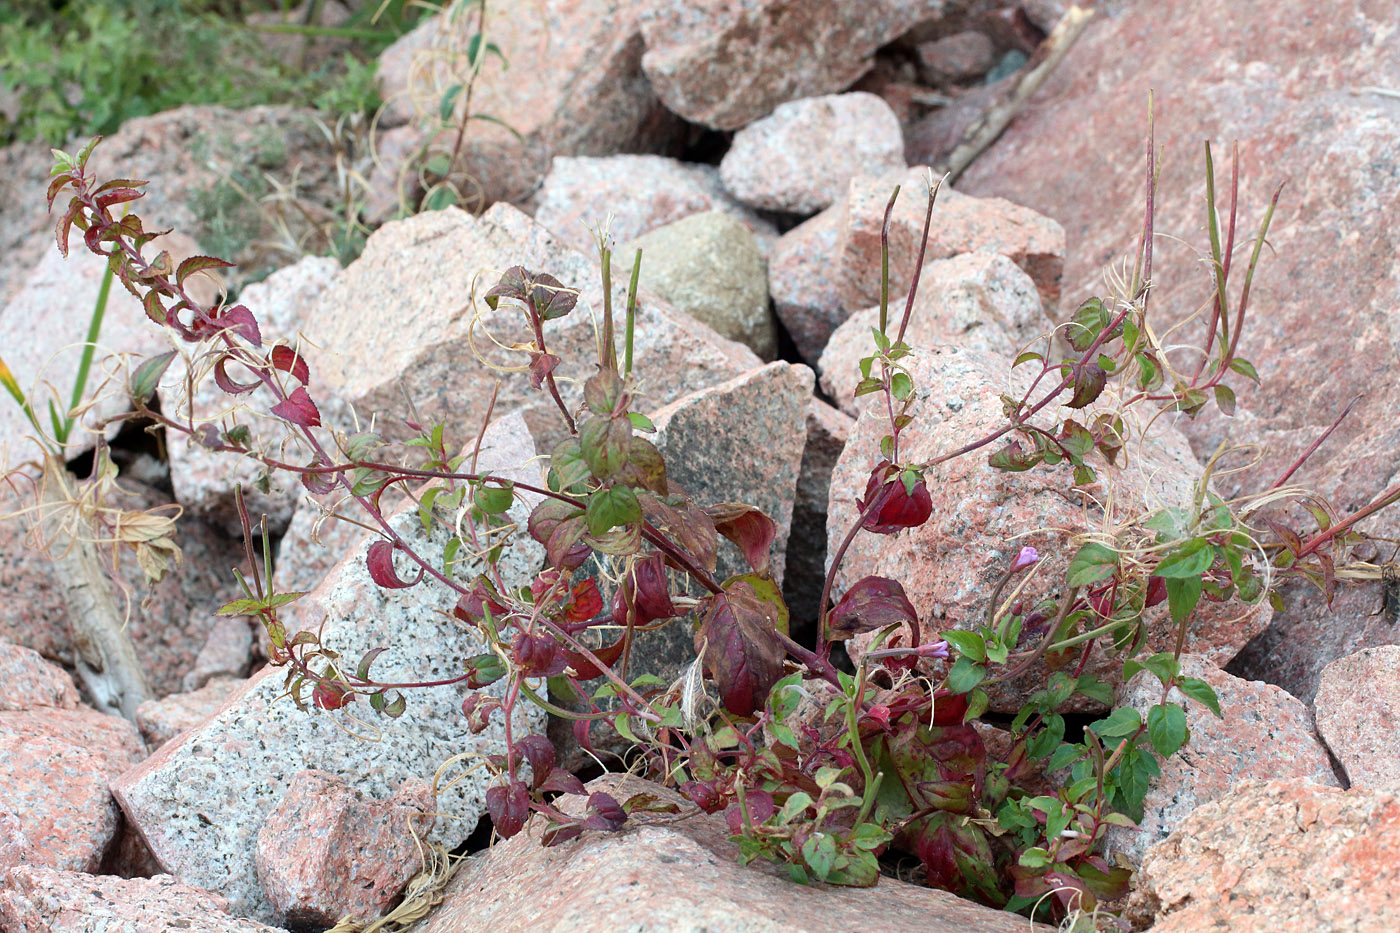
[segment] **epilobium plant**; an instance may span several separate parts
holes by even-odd
[[[131,389],[142,414],[213,449],[236,452],[297,476],[310,492],[355,500],[381,537],[368,549],[368,573],[381,588],[446,587],[457,595],[456,616],[477,632],[485,648],[447,682],[504,690],[469,694],[461,710],[474,731],[526,701],[572,721],[578,743],[590,750],[608,731],[632,744],[635,766],[678,789],[702,811],[724,814],[744,858],[784,863],[796,881],[875,885],[883,856],[907,852],[928,884],[1045,919],[1093,909],[1125,892],[1129,870],[1104,858],[1101,844],[1111,826],[1132,826],[1160,764],[1190,741],[1184,710],[1168,698],[1172,687],[1220,711],[1209,685],[1181,674],[1180,653],[1201,601],[1273,599],[1278,580],[1301,575],[1332,591],[1339,550],[1355,541],[1354,518],[1339,522],[1319,499],[1309,499],[1320,528],[1310,536],[1252,521],[1261,504],[1292,493],[1287,474],[1260,499],[1225,502],[1210,492],[1208,465],[1189,505],[1139,513],[1077,544],[1055,598],[1032,605],[1015,594],[1049,556],[1023,547],[989,589],[985,623],[968,630],[929,632],[929,608],[912,604],[899,580],[867,575],[835,599],[837,575],[857,536],[898,534],[931,518],[928,473],[955,456],[985,456],[989,469],[1016,472],[1068,464],[1070,484],[1092,484],[1137,442],[1129,412],[1233,410],[1231,380],[1258,378],[1236,351],[1273,203],[1259,226],[1238,298],[1232,295],[1237,169],[1223,246],[1207,149],[1207,182],[1215,297],[1198,363],[1180,370],[1149,324],[1155,165],[1148,165],[1147,204],[1136,264],[1119,295],[1086,300],[1059,333],[1071,351],[1061,358],[1051,340],[1015,359],[1035,372],[1024,394],[1004,396],[1004,423],[984,436],[926,460],[912,460],[902,438],[916,414],[912,348],[906,341],[918,274],[897,320],[890,316],[887,283],[858,393],[877,395],[889,424],[851,525],[830,560],[815,646],[795,642],[770,562],[775,522],[751,505],[696,502],[674,490],[637,398],[632,355],[636,269],[620,332],[610,300],[611,253],[602,248],[603,300],[596,364],[577,409],[565,404],[556,382],[550,323],[576,311],[578,290],[539,269],[509,268],[483,298],[493,309],[512,308],[529,323],[528,379],[553,400],[568,436],[551,451],[545,484],[528,485],[481,472],[445,445],[444,425],[410,424],[419,436],[396,446],[377,433],[333,434],[323,429],[308,361],[287,342],[269,342],[246,306],[199,305],[185,289],[191,275],[226,264],[211,257],[145,260],[139,250],[151,237],[135,215],[116,218],[111,209],[141,197],[139,181],[98,182],[85,171],[91,144],[74,159],[59,152],[49,196],[70,195],[57,229],[60,250],[76,228],[142,302],[152,321],[192,348],[192,372],[208,372],[233,397],[262,389],[301,464],[256,450],[246,429],[220,430],[146,409],[161,363],[138,370]],[[643,794],[622,801],[594,792],[580,818],[556,806],[559,795],[587,793],[546,736],[527,734],[487,762],[499,781],[486,796],[495,831],[512,837],[537,813],[547,846],[595,829],[617,830],[635,810],[661,806]],[[276,593],[268,565],[224,611],[258,616],[295,700],[331,710],[362,701],[386,716],[403,712],[411,684],[376,681],[372,666],[382,647],[348,660],[310,631],[289,635],[279,615],[300,593]],[[629,646],[642,632],[683,625],[693,632],[696,659],[676,682],[626,675]],[[996,686],[1038,671],[1044,682],[1011,722],[1005,748],[994,757],[975,725]],[[1111,685],[1084,671],[1091,650],[1114,656],[1123,680],[1145,670],[1161,682],[1161,700],[1146,713],[1115,705]],[[444,553],[429,553],[400,535],[386,517],[385,491],[427,484],[415,497],[423,524],[451,529]],[[512,534],[527,534],[543,546],[547,565],[528,587],[508,587],[496,566]],[[1145,652],[1147,613],[1163,602],[1175,628],[1173,651]],[[1109,712],[1072,737],[1063,714],[1070,701]],[[869,642],[851,673],[833,661],[833,645],[859,636]],[[748,569],[724,578],[717,573],[721,538],[737,544]],[[457,553],[485,554],[487,571],[461,580],[452,571]],[[540,497],[522,530],[506,516],[522,491]]]

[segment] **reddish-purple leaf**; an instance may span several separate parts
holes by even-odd
[[[207,270],[232,267],[233,263],[212,256],[196,255],[187,258],[180,263],[175,273],[177,285],[183,286],[186,279],[191,275]]]
[[[627,815],[621,804],[612,796],[603,792],[595,792],[590,795],[587,807],[589,815],[582,821],[582,826],[587,829],[616,832],[625,826]]]
[[[709,507],[705,511],[712,518],[716,531],[737,545],[754,571],[768,574],[770,567],[770,550],[777,533],[777,524],[762,511],[752,506],[736,503],[724,503]]]
[[[586,545],[581,545],[580,540],[588,528],[584,510],[558,499],[546,499],[533,509],[527,523],[528,532],[534,539],[545,547],[547,558],[551,566],[562,569],[575,569],[587,559],[589,551]]]
[[[630,442],[627,464],[618,475],[618,480],[630,486],[647,490],[661,496],[668,495],[668,484],[665,463],[657,447],[650,441],[638,436],[632,435]]]
[[[715,781],[688,781],[681,784],[677,789],[706,813],[714,813],[724,807],[724,797],[719,791]]]
[[[492,714],[503,707],[500,699],[486,694],[472,692],[464,698],[462,705],[462,713],[468,724],[469,731],[473,734],[479,734],[489,727]]]
[[[913,625],[917,633],[917,613],[900,583],[891,579],[874,576],[866,576],[851,587],[832,610],[828,624],[828,636],[834,640],[846,640],[855,635],[878,630],[890,625],[906,623]]]
[[[744,800],[751,825],[759,826],[767,822],[777,810],[772,795],[764,791],[750,789],[745,792]],[[744,830],[743,811],[736,801],[725,810],[726,823],[732,834],[738,835]]]
[[[588,793],[582,781],[575,775],[561,768],[555,767],[545,779],[537,784],[537,789],[543,792],[551,792],[578,795]]]
[[[1073,391],[1070,401],[1066,403],[1068,407],[1078,409],[1086,407],[1098,398],[1105,388],[1107,376],[1106,371],[1095,362],[1090,362],[1074,368]]]
[[[454,615],[461,620],[474,624],[485,618],[488,610],[494,619],[498,620],[508,611],[494,588],[484,576],[479,576],[474,582],[471,590],[462,596],[454,610]]]
[[[706,512],[686,499],[675,507],[652,494],[638,494],[644,519],[652,526],[665,535],[689,555],[694,562],[712,573],[716,569],[718,537],[713,521]],[[668,565],[685,570],[668,559]]]
[[[531,634],[521,631],[512,640],[511,653],[522,674],[533,677],[552,677],[562,673],[568,665],[568,659],[560,648],[559,642],[552,636],[546,633]]]
[[[287,398],[270,409],[271,413],[301,427],[315,427],[321,424],[319,412],[304,387],[297,387]]]
[[[334,710],[342,708],[354,700],[356,695],[352,692],[342,683],[334,681],[322,680],[317,683],[313,690],[313,702],[319,708],[326,710]]]
[[[529,287],[529,295],[534,302],[542,320],[547,321],[566,316],[576,305],[578,298],[578,291],[565,286],[553,276],[546,274],[540,274],[532,278]]]
[[[325,495],[331,492],[336,486],[335,478],[337,473],[304,472],[299,475],[303,486],[314,495]],[[333,465],[322,456],[318,455],[306,466],[311,469]]]
[[[703,647],[704,664],[714,678],[726,709],[738,716],[747,716],[762,707],[774,683],[782,677],[785,651],[777,636],[778,607],[758,596],[747,581],[740,580],[723,593],[710,597],[711,606],[695,638],[697,648]]]
[[[58,248],[61,255],[66,258],[68,254],[68,240],[71,228],[80,211],[82,204],[79,198],[75,197],[70,202],[69,206],[56,225],[56,236]]]
[[[506,785],[495,785],[487,789],[485,797],[488,813],[492,820],[494,830],[503,838],[511,838],[520,831],[529,815],[529,797],[528,790],[523,782],[513,781]]]
[[[594,663],[581,653],[566,648],[561,650],[568,662],[568,666],[579,680],[591,680],[602,675],[602,670]],[[612,645],[590,649],[593,656],[603,664],[612,665],[620,659],[629,641],[624,634]]]
[[[115,205],[132,201],[142,197],[143,193],[136,189],[128,187],[119,187],[104,192],[94,197],[94,203],[99,210],[106,210]]]
[[[547,376],[563,362],[561,358],[552,354],[532,351],[529,369],[531,387],[538,390],[543,384]]]
[[[393,555],[396,548],[394,543],[386,540],[377,540],[371,544],[368,550],[366,561],[368,571],[375,584],[386,589],[400,589],[412,587],[422,580],[424,572],[420,566],[417,574],[413,579],[405,581],[397,575],[393,562]]]
[[[230,395],[236,395],[251,391],[261,384],[256,381],[249,383],[240,383],[232,379],[226,372],[225,367],[231,357],[223,356],[216,364],[213,371],[215,382],[221,390]]]
[[[238,305],[223,311],[217,319],[220,327],[232,330],[254,347],[261,347],[260,329],[254,317],[246,306]]]
[[[309,368],[303,357],[289,346],[280,344],[273,346],[270,355],[270,362],[275,369],[288,373],[304,385],[309,385]]]
[[[74,176],[70,173],[63,173],[53,177],[47,190],[46,197],[47,206],[51,213],[54,201],[63,188],[70,184],[74,181]]]
[[[615,591],[612,613],[612,620],[619,625],[628,625],[628,604],[632,606],[632,625],[647,625],[658,620],[673,617],[676,613],[670,596],[663,555],[659,552],[655,552],[645,559],[635,563],[631,572],[625,575],[621,585]]]
[[[498,283],[483,296],[485,303],[493,310],[497,309],[500,298],[510,298],[524,302],[528,296],[529,274],[522,266],[517,265],[506,269]]]
[[[537,789],[555,769],[556,753],[553,743],[544,735],[534,734],[525,736],[515,743],[515,751],[529,763],[532,771],[534,785]]]
[[[912,481],[912,493],[900,470],[888,461],[881,461],[873,470],[867,484],[864,498],[858,503],[861,513],[874,504],[874,511],[870,513],[863,526],[865,530],[878,534],[891,534],[905,528],[919,527],[932,515],[931,497],[921,476]]]

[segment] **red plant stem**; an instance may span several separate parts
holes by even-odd
[[[569,412],[560,394],[552,371],[545,374],[545,381],[550,393],[565,421],[571,435],[577,435],[577,430],[573,417]],[[548,354],[543,331],[543,322],[533,299],[527,297],[525,301],[535,338],[535,343],[540,354]]]
[[[1291,477],[1320,447],[1342,422],[1363,396],[1358,395],[1351,400],[1343,411],[1333,422],[1293,463],[1284,473],[1269,486],[1267,490],[1274,490],[1285,484]]]

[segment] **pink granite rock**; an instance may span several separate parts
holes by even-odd
[[[809,402],[806,417],[806,437],[793,506],[791,532],[788,539],[783,591],[792,619],[798,622],[815,624],[826,569],[827,513],[832,473],[854,425],[854,418],[815,398]]]
[[[491,12],[488,35],[502,55],[485,53],[469,100],[473,115],[487,115],[508,125],[473,119],[459,159],[487,204],[526,196],[545,173],[553,155],[607,155],[622,151],[645,151],[664,138],[675,122],[664,113],[640,69],[642,49],[635,6],[610,0],[548,0],[528,6],[506,5]],[[468,47],[478,19],[468,3],[455,3],[394,43],[380,57],[377,75],[388,108],[382,119],[386,127],[410,121],[435,130],[445,93],[465,80]],[[455,128],[440,135],[442,151],[451,152],[457,135]],[[466,104],[461,95],[455,95],[457,120]]]
[[[258,487],[263,468],[250,459],[233,454],[210,451],[178,431],[169,431],[166,436],[172,484],[176,498],[189,514],[205,520],[230,537],[241,538],[241,523],[235,506],[234,486],[241,483],[248,510],[254,521],[266,514],[273,535],[284,532],[299,494],[305,491],[293,475],[271,475],[268,494]],[[295,348],[300,344],[299,333],[308,310],[341,269],[333,258],[308,256],[242,291],[238,302],[248,307],[257,318],[264,345],[282,341]],[[275,402],[264,386],[234,398],[221,391],[208,374],[197,384],[192,414],[196,424],[211,424],[224,431],[238,423],[251,428],[253,449],[267,450],[275,456],[287,432],[287,423],[265,413]],[[164,413],[175,418],[190,414],[190,400],[186,398],[187,368],[177,360],[167,371],[159,391]]]
[[[1203,933],[1207,931],[1341,930],[1380,931],[1400,928],[1400,908],[1393,894],[1400,881],[1400,802],[1392,791],[1359,787],[1346,791],[1294,779],[1244,785],[1193,812],[1168,839],[1150,850],[1137,877],[1128,912],[1138,930],[1151,926],[1153,933]]]
[[[633,256],[638,249],[644,254],[639,276],[640,286],[655,293],[676,309],[707,325],[721,336],[746,345],[762,359],[771,360],[777,353],[777,335],[769,304],[765,267],[755,238],[739,221],[717,210],[695,214],[653,230],[617,249],[618,257]]]
[[[926,42],[919,43],[916,50],[921,68],[927,77],[936,83],[969,81],[985,74],[996,63],[996,47],[990,38],[982,32],[967,30]]]
[[[683,397],[651,413],[657,432],[652,439],[666,459],[668,481],[673,481],[702,507],[728,502],[753,505],[763,510],[778,526],[771,556],[774,578],[781,584],[798,477],[806,439],[806,418],[815,378],[807,367],[779,361]],[[751,571],[738,551],[728,542],[721,543],[721,578]]]
[[[54,243],[42,236],[54,230],[45,208],[45,194],[54,160],[48,145],[41,141],[27,143],[17,142],[0,148],[0,307],[4,307],[20,288],[44,255],[54,250]]]
[[[618,930],[708,930],[717,933],[784,930],[796,933],[877,928],[896,933],[1048,933],[1050,928],[934,890],[886,877],[874,889],[794,884],[782,868],[757,859],[746,867],[738,863],[738,851],[721,816],[698,815],[679,821],[670,815],[637,817],[620,833],[591,832],[550,849],[539,845],[539,822],[528,823],[525,831],[465,864],[449,885],[443,903],[421,923],[415,933],[483,933],[495,930],[554,929],[593,933]],[[675,792],[645,780],[606,775],[587,785],[591,792],[606,792],[623,801],[635,793],[648,793],[692,811],[693,807]]]
[[[1338,784],[1326,752],[1313,730],[1306,706],[1280,688],[1259,682],[1244,681],[1222,671],[1205,659],[1191,655],[1181,655],[1182,675],[1204,680],[1215,690],[1224,718],[1217,718],[1209,709],[1173,688],[1166,701],[1184,706],[1191,738],[1181,753],[1164,762],[1144,801],[1145,816],[1138,829],[1111,827],[1105,842],[1108,854],[1122,853],[1136,865],[1149,847],[1166,838],[1199,806],[1224,797],[1243,782],[1281,779],[1309,781],[1334,788]],[[1117,705],[1134,707],[1146,720],[1150,708],[1162,702],[1161,682],[1147,672],[1141,672],[1117,691]]]
[[[213,610],[239,593],[228,568],[242,565],[242,547],[192,518],[178,522],[176,541],[184,553],[183,563],[173,568],[162,582],[150,590],[131,553],[122,554],[117,575],[127,597],[118,592],[119,608],[130,598],[127,629],[145,669],[148,682],[157,696],[179,691],[184,677],[192,666],[214,624]],[[44,552],[35,549],[24,520],[0,520],[0,592],[6,593],[9,611],[0,616],[0,638],[31,648],[46,658],[71,666],[74,657],[67,608],[53,578],[53,566]],[[171,505],[168,497],[154,489],[123,479],[118,484],[133,495],[117,498],[112,505],[128,509],[148,509]],[[0,516],[33,504],[34,490],[27,484],[20,484],[21,497],[12,495],[0,485]]]
[[[120,814],[108,791],[108,783],[145,756],[145,748],[135,727],[125,720],[86,709],[39,708],[26,711],[0,711],[0,808],[16,815],[28,845],[21,858],[30,865],[75,871],[97,871],[118,830]]]
[[[566,245],[591,258],[598,255],[594,232],[605,224],[616,243],[626,243],[654,229],[705,211],[721,211],[740,221],[753,232],[763,254],[767,256],[778,235],[772,224],[733,198],[722,186],[718,169],[709,165],[683,162],[657,155],[622,154],[603,157],[556,157],[535,198],[535,219]],[[631,253],[618,252],[614,265],[630,269]]]
[[[927,207],[928,169],[913,167],[901,173],[863,174],[852,179],[844,204],[844,232],[840,248],[841,300],[847,309],[870,307],[879,301],[881,233],[885,211],[896,184],[902,188],[891,217],[889,239],[891,300],[907,293],[918,254]],[[1065,232],[1057,222],[1030,209],[999,198],[976,198],[946,187],[940,191],[932,218],[925,262],[974,251],[992,251],[1007,256],[1032,278],[1047,308],[1058,303],[1065,252]]]
[[[0,873],[0,926],[9,933],[136,933],[179,930],[183,933],[278,933],[277,928],[229,916],[226,900],[180,882],[168,875],[131,880],[23,865]]]
[[[70,675],[56,666],[47,662],[34,650],[0,640],[0,682],[5,685],[0,697],[0,711],[20,711],[46,707],[75,710],[81,703],[77,688]]]
[[[953,346],[996,354],[1011,359],[1053,327],[1044,313],[1033,281],[1007,257],[995,253],[975,252],[928,263],[924,268],[905,339],[913,347]],[[843,410],[853,415],[875,395],[856,400],[854,393],[860,379],[859,360],[874,353],[872,330],[879,324],[879,310],[876,306],[853,314],[834,331],[818,363],[823,387]],[[901,301],[890,308],[890,330],[896,333],[905,302]]]
[[[276,915],[259,882],[254,858],[258,833],[299,772],[312,769],[343,777],[357,792],[379,799],[390,797],[408,778],[431,779],[438,766],[458,752],[480,756],[503,753],[507,726],[500,715],[481,734],[471,734],[460,708],[469,691],[461,685],[415,690],[406,695],[407,710],[397,719],[376,714],[362,700],[337,711],[299,710],[285,694],[286,670],[269,667],[235,691],[215,714],[112,783],[112,792],[163,866],[182,880],[227,897],[235,914],[271,922]],[[386,591],[375,586],[365,565],[370,541],[361,539],[310,594],[284,608],[283,619],[290,631],[317,627],[324,645],[357,662],[372,647],[388,649],[374,660],[372,673],[386,682],[447,680],[461,673],[463,661],[484,650],[476,634],[453,619],[458,593],[432,584]],[[468,837],[484,810],[488,776],[478,772],[465,775],[439,796],[441,819],[428,838],[453,849]],[[528,586],[543,564],[543,548],[517,532],[504,549],[499,568],[506,587]],[[412,504],[388,516],[397,533],[423,553],[441,556],[450,536],[439,524],[427,535]],[[502,447],[527,454],[496,473],[520,482],[543,483],[523,419],[515,415],[503,420],[515,437]],[[544,730],[543,713],[532,705],[517,706],[509,728],[516,738]],[[534,497],[522,493],[508,514],[518,528],[524,525]],[[485,570],[479,561],[467,560],[455,567],[462,580]],[[499,693],[504,681],[486,689]]]
[[[775,313],[786,329],[804,360],[815,365],[832,332],[846,318],[846,310],[841,297],[839,264],[833,260],[838,255],[843,231],[843,207],[839,205],[827,209],[784,234],[775,245],[768,262],[769,287]]]
[[[193,667],[183,678],[182,685],[185,693],[197,691],[216,678],[240,679],[248,676],[254,642],[252,626],[256,623],[246,617],[217,617],[213,622],[204,646],[196,657]],[[292,588],[283,587],[283,591],[297,591]]]
[[[170,695],[159,700],[151,700],[141,704],[136,710],[135,722],[150,749],[158,748],[171,739],[195,727],[219,709],[235,689],[241,686],[243,681],[237,678],[215,678],[195,691]]]
[[[856,5],[830,0],[758,0],[740,5],[722,0],[683,2],[666,1],[649,5],[641,22],[646,48],[641,67],[667,108],[690,121],[723,130],[734,130],[768,114],[781,102],[843,91],[871,67],[874,52],[931,14],[942,12],[941,5],[882,0]]]
[[[1020,597],[1029,605],[1058,593],[1078,535],[1104,527],[1105,483],[1112,483],[1110,528],[1160,507],[1190,505],[1200,470],[1184,438],[1167,417],[1158,418],[1147,441],[1129,440],[1129,456],[1113,469],[1095,462],[1101,481],[1076,490],[1066,464],[1011,474],[989,468],[987,450],[946,461],[925,473],[932,500],[932,518],[922,526],[889,535],[857,534],[838,575],[835,597],[868,573],[899,580],[918,612],[927,641],[943,630],[976,626],[984,620],[991,589],[1021,547],[1034,546],[1041,556],[1038,573]],[[1001,392],[1023,392],[1030,377],[1023,370],[1011,371],[1006,359],[980,351],[938,347],[913,353],[908,362],[915,388],[914,421],[902,434],[900,462],[924,462],[987,434],[1004,423]],[[878,439],[888,432],[887,413],[872,406],[863,410],[832,476],[828,523],[829,554],[846,534],[857,516],[856,502],[878,457]],[[1269,622],[1268,604],[1252,607],[1204,601],[1192,619],[1186,640],[1187,650],[1222,664]],[[992,709],[1014,712],[1029,693],[1044,686],[1045,670],[1040,668],[998,688]],[[1161,604],[1146,615],[1148,651],[1171,650],[1177,632]],[[1085,669],[1111,685],[1121,681],[1121,661],[1094,648]],[[873,636],[858,636],[846,644],[857,657]]]
[[[719,167],[720,176],[726,189],[743,203],[759,209],[811,215],[826,208],[844,197],[850,179],[857,175],[904,169],[904,146],[899,120],[883,100],[870,93],[855,92],[796,100],[779,105],[773,113],[738,130]]]
[[[409,880],[422,869],[422,848],[419,842],[433,826],[437,800],[429,783],[410,779],[388,800],[367,800],[338,776],[308,769],[294,776],[283,798],[259,831],[256,854],[258,876],[268,899],[284,926],[328,927],[347,917],[366,924],[390,910]]]
[[[1344,769],[1351,785],[1388,786],[1400,783],[1400,684],[1400,646],[1386,645],[1367,649],[1332,663],[1323,671],[1318,689],[1313,701],[1318,732]]]
[[[495,381],[502,380],[496,412],[522,408],[540,449],[548,451],[568,433],[548,392],[531,389],[527,373],[500,374],[475,361],[468,334],[485,358],[502,365],[521,366],[522,354],[502,352],[487,339],[486,331],[506,346],[534,339],[523,313],[507,301],[494,313],[480,299],[505,269],[520,263],[533,273],[547,273],[580,292],[580,302],[570,314],[545,326],[548,351],[564,359],[556,373],[566,405],[579,404],[582,380],[597,364],[592,312],[601,312],[601,289],[597,264],[559,244],[545,229],[509,205],[500,204],[477,219],[455,209],[427,213],[387,225],[372,235],[362,257],[340,275],[314,308],[307,323],[307,337],[323,351],[310,353],[312,378],[356,407],[362,422],[379,413],[381,431],[404,434],[393,413],[403,413],[406,390],[426,423],[444,419],[454,443],[464,443],[485,415]],[[649,404],[660,405],[753,368],[759,362],[751,350],[716,336],[710,329],[656,300],[643,300],[637,311],[635,366],[648,380]],[[626,276],[613,278],[615,310],[625,307]]]
[[[1349,514],[1398,480],[1393,451],[1400,447],[1400,377],[1389,354],[1400,264],[1393,232],[1400,226],[1400,154],[1396,150],[1396,101],[1384,95],[1400,71],[1394,5],[1380,0],[1355,0],[1327,7],[1308,0],[1284,0],[1255,8],[1188,0],[1172,7],[1171,30],[1162,32],[1157,10],[1132,3],[1095,19],[1061,65],[999,141],[970,168],[959,184],[966,193],[1007,197],[1058,219],[1070,236],[1064,286],[1075,302],[1102,290],[1102,268],[1132,253],[1142,215],[1147,93],[1156,90],[1156,142],[1164,157],[1154,211],[1160,243],[1185,242],[1158,250],[1153,273],[1159,333],[1196,310],[1213,287],[1197,251],[1206,246],[1202,138],[1214,140],[1218,183],[1229,184],[1229,145],[1240,142],[1240,237],[1252,236],[1275,187],[1308,164],[1310,182],[1285,185],[1269,233],[1270,247],[1251,286],[1251,308],[1238,351],[1254,363],[1265,381],[1259,390],[1241,381],[1236,417],[1204,416],[1185,428],[1196,450],[1210,453],[1223,440],[1260,445],[1266,454],[1256,469],[1225,480],[1222,495],[1263,490],[1326,430],[1353,396],[1362,398],[1336,433],[1292,479],[1326,493],[1340,515]],[[1395,643],[1395,626],[1369,617],[1381,603],[1377,593],[1359,599],[1353,610],[1326,613],[1315,598],[1291,598],[1260,646],[1251,646],[1233,669],[1242,676],[1269,680],[1306,699],[1326,663],[1376,643]],[[1362,526],[1371,533],[1394,536],[1400,529],[1400,515],[1391,510]],[[1328,652],[1319,664],[1311,659],[1318,647]],[[1200,327],[1182,333],[1194,341]]]

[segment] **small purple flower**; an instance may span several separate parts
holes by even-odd
[[[1025,546],[1020,551],[1010,567],[1009,573],[1014,574],[1033,565],[1038,561],[1039,557],[1038,553],[1034,547],[1030,546]]]
[[[941,640],[936,642],[920,645],[915,652],[919,657],[926,658],[930,658],[949,659],[949,643],[945,640]]]

